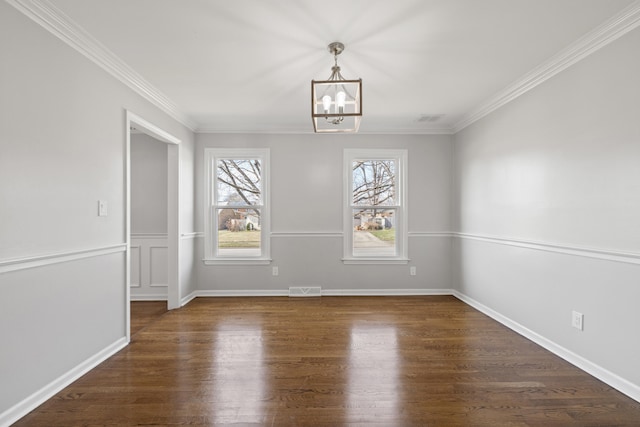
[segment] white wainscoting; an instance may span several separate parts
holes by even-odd
[[[168,242],[166,234],[132,234],[130,244],[130,272],[131,301],[156,300],[167,300],[168,292]]]
[[[640,376],[637,367],[637,355],[640,350],[640,341],[628,338],[636,335],[637,305],[640,295],[638,284],[640,254],[599,248],[588,248],[555,243],[456,232],[455,252],[457,281],[454,294],[458,298],[630,397],[640,402]],[[571,314],[574,310],[584,314],[586,320],[584,329],[578,330],[571,326]]]

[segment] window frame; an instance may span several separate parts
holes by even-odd
[[[203,262],[207,265],[231,265],[235,264],[248,265],[263,265],[271,263],[270,251],[270,150],[266,148],[204,148],[204,173],[205,177],[204,192],[204,255]],[[221,255],[217,253],[218,237],[217,210],[223,206],[217,204],[216,196],[217,188],[217,161],[223,159],[259,159],[261,163],[261,188],[262,204],[255,206],[261,210],[260,254],[255,256],[241,256]]]
[[[408,215],[407,198],[408,149],[362,149],[344,149],[343,158],[343,259],[343,264],[406,264],[410,261],[408,257]],[[397,165],[396,180],[396,192],[397,202],[390,207],[396,210],[396,221],[395,252],[395,256],[375,255],[362,256],[353,254],[353,210],[358,208],[353,202],[353,161],[359,161],[375,160],[395,160]]]

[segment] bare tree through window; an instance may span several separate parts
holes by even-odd
[[[218,159],[216,170],[217,203],[219,207],[217,211],[218,219],[218,249],[243,249],[260,248],[261,209],[262,203],[262,167],[260,159]]]
[[[357,160],[352,163],[352,198],[354,229],[354,251],[363,254],[374,253],[390,255],[395,254],[395,230],[394,226],[397,200],[396,193],[396,171],[397,167],[396,160]]]

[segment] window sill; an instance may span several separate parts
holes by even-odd
[[[214,265],[269,265],[273,260],[269,258],[219,258],[217,259],[204,259],[202,260],[204,264],[209,266]]]
[[[405,265],[409,263],[411,259],[405,258],[343,258],[342,260],[343,264],[348,265]]]

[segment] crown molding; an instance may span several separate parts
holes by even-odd
[[[288,130],[284,129],[256,129],[250,130],[230,129],[226,129],[204,125],[198,127],[193,131],[199,134],[258,134],[262,135],[267,134],[280,134],[303,135],[313,135],[317,134],[311,130],[293,129]],[[346,133],[342,135],[354,135],[358,134],[363,135],[450,135],[454,134],[454,128],[428,128],[426,129],[403,129],[381,130],[361,130],[356,133]]]
[[[106,47],[93,37],[78,24],[47,0],[5,0],[11,5],[45,29],[89,59],[174,119],[193,131],[198,126],[186,115],[164,94],[148,82],[139,74]]]
[[[617,39],[640,25],[640,0],[637,0],[626,8],[537,67],[506,88],[499,92],[475,109],[464,115],[462,119],[455,124],[453,130],[456,133],[544,82],[574,64]]]
[[[50,2],[46,0],[5,0],[11,5],[112,75],[151,103],[194,132],[201,133],[276,133],[305,134],[310,132],[295,130],[288,131],[263,129],[254,131],[224,130],[206,125],[200,126],[180,110],[169,98],[148,82],[139,74]],[[640,25],[640,0],[637,0],[613,17],[537,67],[463,116],[452,128],[440,128],[416,130],[412,129],[388,131],[364,131],[359,134],[454,134],[498,109],[574,64],[627,33]]]

